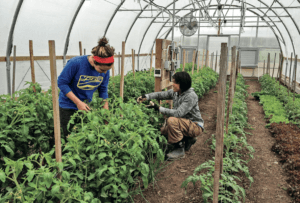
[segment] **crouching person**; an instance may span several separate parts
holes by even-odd
[[[185,157],[185,151],[188,151],[192,145],[196,142],[196,137],[202,134],[203,130],[204,122],[201,116],[198,104],[198,97],[195,92],[193,88],[191,88],[192,81],[190,75],[186,72],[178,72],[172,76],[173,89],[163,92],[155,92],[140,96],[137,100],[137,102],[141,102],[154,99],[161,100],[173,100],[174,109],[165,108],[157,105],[149,105],[148,108],[153,108],[158,111],[167,116],[168,116],[163,127],[161,129],[161,133],[167,136],[168,144],[173,145],[175,149],[171,152],[166,155],[171,160]]]

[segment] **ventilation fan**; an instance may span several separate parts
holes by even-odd
[[[196,18],[191,14],[189,14],[181,18],[179,25],[180,31],[184,36],[191,36],[195,34],[198,28],[198,22]]]

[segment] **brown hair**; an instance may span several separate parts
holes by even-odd
[[[91,52],[94,56],[98,56],[102,58],[107,58],[113,56],[115,51],[114,47],[113,47],[108,44],[108,39],[106,37],[102,37],[98,42],[98,46],[94,47]],[[98,65],[103,65],[110,66],[114,63],[107,64],[97,63],[95,60],[95,64]]]

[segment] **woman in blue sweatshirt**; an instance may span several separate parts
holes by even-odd
[[[67,136],[68,132],[67,126],[70,120],[70,117],[78,110],[90,111],[90,107],[83,101],[88,100],[86,101],[91,102],[94,93],[98,88],[99,97],[104,99],[104,100],[108,98],[108,91],[107,91],[110,74],[109,70],[113,67],[114,59],[114,53],[115,49],[108,44],[108,40],[104,37],[99,40],[99,41],[97,46],[91,50],[92,55],[87,55],[75,57],[69,60],[61,73],[58,78],[58,86],[61,90],[59,95],[60,117],[60,121],[64,136]],[[108,101],[105,101],[104,108],[108,110]],[[72,129],[73,125],[70,125],[70,129]]]

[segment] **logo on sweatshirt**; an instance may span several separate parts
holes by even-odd
[[[99,86],[100,86],[103,80],[103,77],[101,76],[91,76],[81,75],[78,82],[77,87],[82,90],[93,90]]]

